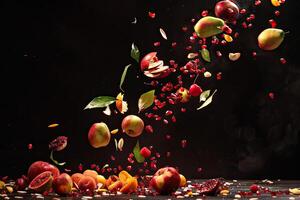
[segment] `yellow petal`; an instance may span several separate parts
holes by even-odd
[[[271,0],[272,5],[276,7],[280,6],[280,1],[278,0]]]
[[[119,130],[117,129],[115,129],[111,131],[111,134],[115,134],[118,133]]]
[[[48,125],[48,128],[54,128],[60,125],[56,123],[55,123],[53,124]]]
[[[230,35],[224,34],[224,39],[228,42],[232,42],[233,40],[233,39]]]

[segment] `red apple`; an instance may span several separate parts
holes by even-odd
[[[232,22],[236,21],[239,15],[239,7],[233,2],[229,0],[222,0],[224,1],[219,1],[215,6],[215,15],[220,18],[221,18],[228,22]]]
[[[144,127],[144,123],[142,119],[139,117],[135,115],[129,115],[125,117],[122,122],[122,128],[123,132],[125,132],[128,136],[132,137],[136,137],[140,135],[143,131]]]
[[[158,61],[158,60],[157,56],[156,58],[157,52],[152,52],[148,53],[146,56],[145,55],[141,61],[140,66],[141,66],[141,70],[143,71],[148,68],[149,64],[154,62]]]
[[[60,172],[58,168],[53,165],[52,165],[49,163],[41,161],[37,161],[33,163],[32,163],[28,170],[28,175],[29,182],[33,180],[35,177],[43,172],[47,171],[51,171],[54,178],[58,176],[59,176]]]
[[[72,191],[73,183],[72,178],[68,175],[69,174],[63,173],[57,177],[53,180],[52,186],[55,192],[60,195],[67,195],[71,193]]]
[[[171,194],[171,193],[176,191],[179,188],[181,179],[179,174],[175,168],[171,167],[166,167],[158,170],[154,175],[150,182],[150,186],[156,190],[159,194],[166,195]]]
[[[99,123],[95,123],[90,127],[88,135],[88,139],[91,146],[95,147],[93,148],[98,148],[107,146],[109,143],[111,138],[111,134],[107,125],[103,122]]]
[[[95,179],[89,176],[85,176],[81,178],[78,184],[79,189],[83,192],[91,191],[95,191],[93,190],[95,189],[97,185],[96,186],[96,181],[94,180]]]

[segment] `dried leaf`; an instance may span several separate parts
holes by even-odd
[[[131,57],[136,60],[137,64],[138,62],[139,64],[140,52],[137,46],[133,43],[132,42],[131,53]]]
[[[125,139],[121,138],[118,143],[118,148],[121,152],[123,149],[124,144],[124,140]]]
[[[210,53],[205,47],[204,49],[200,50],[201,54],[201,55],[203,59],[204,60],[208,62],[211,62]]]
[[[57,165],[62,166],[66,164],[66,162],[59,162],[53,158],[53,151],[51,151],[50,156],[50,158],[53,162],[54,163]]]
[[[205,100],[209,97],[211,90],[205,90],[207,91],[203,91],[200,96],[200,102],[205,101],[207,101]]]
[[[160,29],[160,33],[165,40],[167,40],[167,36],[165,32],[161,27]]]
[[[111,115],[111,111],[109,106],[107,106],[105,110],[103,112],[104,114],[110,116]]]
[[[122,85],[125,79],[127,72],[128,68],[132,65],[130,64],[126,66],[123,71],[120,82],[119,86],[120,90],[122,90],[124,93],[124,90],[122,88]]]
[[[102,108],[106,107],[115,102],[115,97],[107,96],[101,96],[94,98],[84,109],[85,111],[85,109]]]
[[[139,163],[143,163],[145,159],[140,153],[140,149],[139,142],[138,140],[133,150],[134,156],[137,162]]]
[[[150,90],[152,91],[149,91],[141,95],[138,101],[139,112],[140,112],[146,109],[152,105],[154,101],[154,96],[155,90]]]
[[[198,108],[196,109],[199,110],[209,105],[212,101],[212,99],[214,95],[217,91],[216,89],[211,96]]]

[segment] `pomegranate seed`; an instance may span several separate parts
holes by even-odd
[[[280,58],[281,65],[282,64],[286,64],[287,62],[285,58]]]
[[[164,124],[168,124],[169,123],[168,120],[164,119],[163,122]]]
[[[32,150],[33,146],[32,144],[28,144],[28,146],[27,146],[29,150]]]
[[[81,171],[83,171],[83,165],[81,164],[78,165],[78,170]]]
[[[131,171],[132,169],[132,165],[131,167],[130,165],[126,167],[127,171]]]
[[[245,9],[241,9],[240,12],[240,14],[244,14],[248,11]]]
[[[171,152],[166,152],[166,157],[170,157],[171,156]]]
[[[254,14],[250,14],[250,16],[249,16],[251,20],[254,20],[255,19],[255,15]]]
[[[98,166],[95,164],[91,164],[90,168],[93,169],[94,169]]]
[[[167,110],[165,114],[167,116],[169,116],[173,114],[174,113],[170,110]]]
[[[219,51],[216,51],[216,55],[219,57],[223,56],[221,55],[223,54]]]
[[[235,38],[238,38],[239,37],[239,33],[237,31],[234,35]]]
[[[274,28],[277,27],[277,23],[276,22],[274,19],[270,19],[269,22],[269,23],[273,29]]]
[[[150,165],[151,168],[155,170],[156,168],[157,170],[157,167],[155,163],[153,162],[151,162]]]
[[[274,12],[275,16],[279,16],[280,15],[280,11],[277,10]]]
[[[217,80],[221,80],[222,78],[222,73],[220,72],[218,73],[217,74],[217,78],[216,76]]]
[[[190,45],[185,48],[185,49],[189,51],[192,50],[192,45],[191,47]]]
[[[196,21],[193,17],[191,20],[191,23],[194,23]]]
[[[192,36],[191,35],[189,39],[190,43],[195,43],[195,38]]]
[[[118,165],[118,170],[120,171],[124,170],[123,169],[121,165]]]
[[[202,168],[200,167],[198,167],[197,170],[198,173],[202,172]]]
[[[167,134],[166,137],[167,140],[170,140],[171,139],[171,135]]]
[[[248,23],[248,28],[252,28],[253,24],[251,22],[249,25]]]
[[[270,92],[268,95],[271,100],[273,100],[275,97],[273,92]]]
[[[152,134],[154,131],[152,126],[150,125],[148,125],[145,127],[145,131],[148,133]]]
[[[252,55],[255,59],[257,55],[257,53],[256,52],[252,52]]]
[[[112,154],[111,157],[110,157],[112,161],[115,161],[116,160],[114,156]]]
[[[198,96],[202,93],[202,91],[201,87],[196,84],[192,84],[189,89],[190,96],[191,95],[195,97]]]
[[[173,115],[171,119],[174,124],[176,121],[176,117]]]
[[[128,157],[131,158],[135,157],[134,156],[133,152],[132,154],[131,152]]]
[[[156,14],[153,12],[148,12],[148,16],[153,19],[155,18]]]
[[[140,154],[145,158],[147,158],[151,156],[151,152],[147,147],[143,147],[140,151]]]
[[[186,112],[186,108],[181,108],[181,112],[184,112],[182,113]]]
[[[154,155],[158,158],[160,158],[162,156],[158,153],[157,153]]]
[[[189,29],[185,26],[183,28],[182,26],[182,31],[185,32]]]
[[[259,186],[255,184],[251,185],[249,189],[252,191],[250,192],[257,193],[255,192],[259,191]]]
[[[187,146],[187,140],[181,140],[181,147],[184,148]]]
[[[208,11],[207,10],[203,10],[201,14],[202,17],[204,17],[208,15]]]
[[[176,42],[172,42],[171,46],[174,48],[178,45],[177,44]]]
[[[160,42],[156,42],[153,44],[155,47],[159,47],[160,46]]]
[[[247,26],[246,22],[244,22],[243,21],[242,26],[245,30],[247,27]]]
[[[261,1],[259,0],[255,0],[255,4],[253,5],[257,6],[261,5]]]

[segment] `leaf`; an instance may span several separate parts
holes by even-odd
[[[136,60],[137,63],[139,63],[140,52],[137,46],[133,43],[132,44],[131,53],[131,57]]]
[[[150,90],[152,91],[149,91],[141,95],[138,101],[139,112],[140,112],[146,109],[152,105],[154,101],[154,96],[155,90]]]
[[[211,62],[210,53],[207,49],[203,48],[205,49],[200,50],[202,58],[206,61],[209,62]]]
[[[216,89],[211,96],[198,108],[196,109],[199,110],[209,105],[212,101],[212,99],[214,95],[217,91]]]
[[[115,97],[107,96],[101,96],[94,98],[84,109],[85,111],[85,109],[102,108],[106,107],[115,102]]]
[[[51,151],[50,156],[50,158],[53,162],[54,163],[57,165],[62,166],[66,164],[66,162],[61,162],[61,163],[54,159],[53,156],[53,151]]]
[[[203,101],[207,101],[205,100],[209,97],[210,93],[210,90],[205,90],[207,91],[203,91],[200,96],[200,102]]]
[[[143,163],[145,159],[140,153],[140,149],[139,142],[138,140],[133,150],[134,155],[137,162],[139,163]]]
[[[122,90],[124,93],[124,90],[122,88],[122,85],[125,79],[127,72],[128,68],[132,65],[130,64],[126,66],[123,71],[120,82],[119,86],[120,90]]]
[[[117,152],[118,150],[118,143],[117,139],[114,139],[115,144],[115,148]]]

